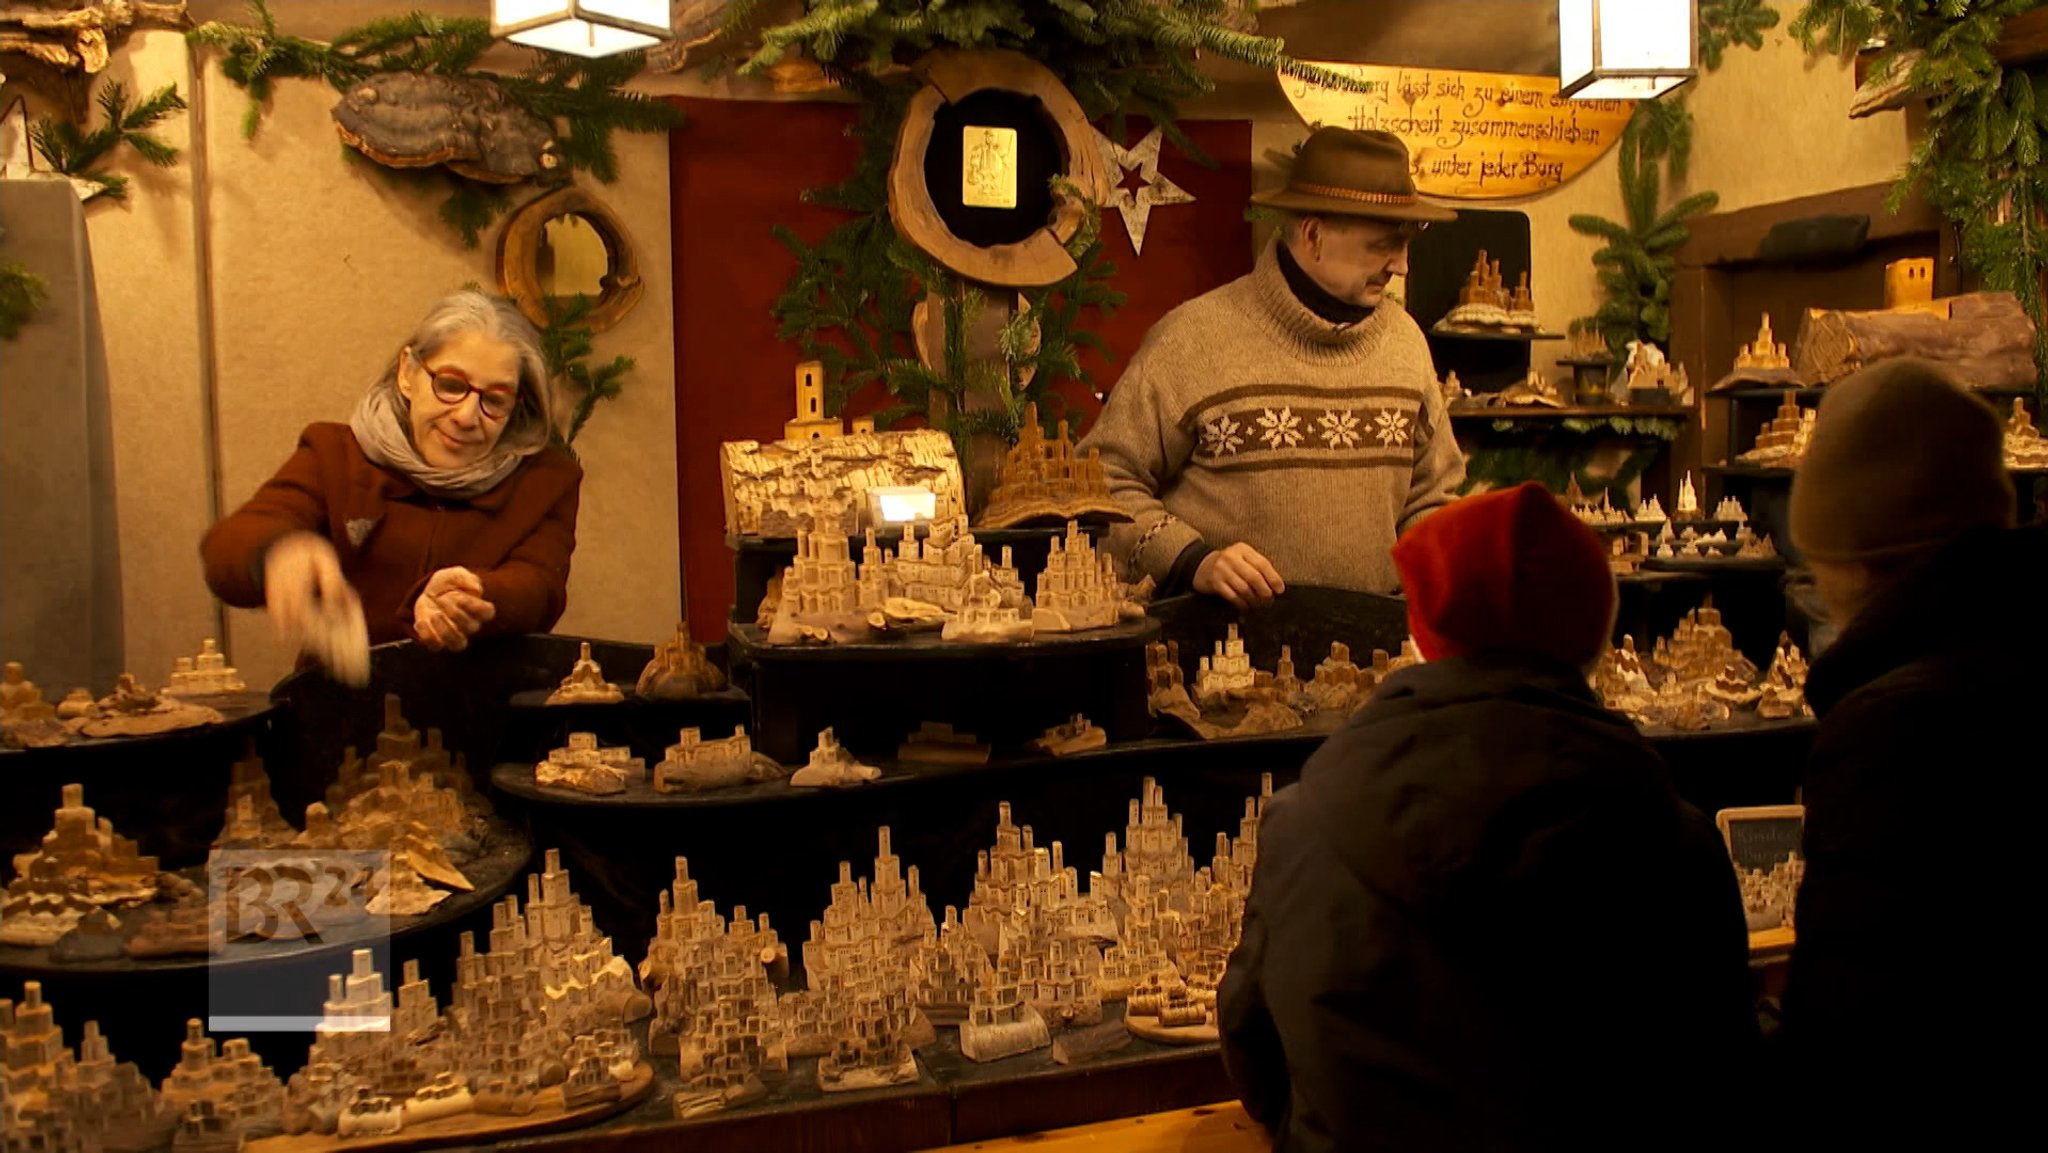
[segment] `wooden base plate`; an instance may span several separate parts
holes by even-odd
[[[1159,1043],[1173,1045],[1196,1045],[1217,1043],[1220,1038],[1218,1028],[1211,1023],[1200,1026],[1166,1027],[1161,1025],[1156,1017],[1130,1016],[1123,1017],[1124,1026],[1135,1036]]]
[[[582,1127],[629,1109],[651,1091],[655,1078],[653,1067],[643,1060],[624,1087],[620,1098],[574,1110],[563,1110],[560,1086],[540,1090],[534,1111],[521,1117],[468,1113],[434,1119],[382,1137],[305,1134],[254,1139],[243,1145],[244,1153],[331,1153],[344,1149],[352,1153],[387,1153],[444,1146],[489,1143],[508,1137]]]

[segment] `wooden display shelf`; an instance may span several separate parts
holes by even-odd
[[[1433,327],[1425,331],[1429,336],[1463,340],[1527,343],[1541,341],[1557,341],[1566,339],[1565,334],[1550,332],[1517,332],[1480,329],[1445,329]]]
[[[1549,419],[1636,417],[1689,418],[1694,414],[1691,406],[1671,405],[1647,405],[1635,406],[1621,405],[1581,406],[1576,405],[1561,407],[1539,406],[1485,407],[1452,407],[1447,410],[1452,420]]]
[[[220,954],[141,959],[125,956],[103,960],[61,961],[50,958],[50,947],[0,945],[0,975],[24,980],[74,978],[125,980],[157,974],[215,971],[225,967],[278,966],[296,967],[323,958],[345,968],[350,950],[377,945],[458,922],[502,898],[526,872],[533,857],[533,844],[523,828],[502,818],[493,817],[482,854],[460,867],[476,887],[470,892],[453,892],[425,914],[368,919],[356,926],[357,931],[331,931],[318,940],[284,939],[228,943]],[[205,882],[201,870],[195,879]]]

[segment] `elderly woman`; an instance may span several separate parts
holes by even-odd
[[[314,423],[303,432],[294,455],[243,506],[210,528],[201,545],[209,586],[224,602],[239,607],[265,606],[284,636],[300,636],[321,610],[358,598],[372,644],[410,637],[435,650],[460,650],[479,634],[547,631],[564,611],[582,471],[565,453],[550,448],[551,412],[538,333],[510,302],[466,290],[438,302],[357,406],[348,424]]]

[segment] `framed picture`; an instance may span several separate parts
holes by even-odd
[[[1797,804],[1723,809],[1714,817],[1739,879],[1749,929],[1753,933],[1768,929],[1792,928],[1797,892],[1804,866],[1801,851],[1805,808]]]

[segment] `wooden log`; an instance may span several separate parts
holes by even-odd
[[[1989,390],[2026,389],[2036,380],[2032,349],[2038,333],[2011,293],[1974,293],[1934,302],[1947,308],[1886,311],[1808,310],[1791,353],[1795,371],[1810,381],[1825,383],[1881,361],[1904,356],[1922,357],[1944,363],[1971,387]]]

